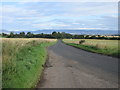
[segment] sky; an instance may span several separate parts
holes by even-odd
[[[11,31],[30,31],[50,29],[59,29],[80,30],[118,30],[118,2],[39,2],[35,1],[37,2],[2,2],[2,4],[0,4],[0,20],[1,18],[0,25],[1,29],[3,29]]]

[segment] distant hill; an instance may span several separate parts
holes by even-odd
[[[36,31],[24,31],[26,34],[27,32],[31,32],[35,34],[39,34],[39,33],[45,33],[45,34],[49,34],[52,33],[53,31],[56,31],[56,32],[66,32],[66,33],[70,33],[70,34],[89,34],[89,35],[98,35],[99,34],[99,35],[114,35],[114,34],[118,34],[118,31],[117,30],[55,30],[55,29],[50,29],[49,31],[47,28],[46,30],[36,30]],[[2,30],[2,32],[4,32],[4,33],[10,33],[10,32],[14,32],[14,33],[20,33],[20,32],[23,32],[23,31],[8,31],[8,30]],[[1,31],[1,30],[0,31]],[[1,33],[1,32],[0,33]]]

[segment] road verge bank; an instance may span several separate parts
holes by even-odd
[[[82,49],[83,50],[95,53],[106,55],[114,57],[120,58],[119,53],[120,55],[120,51],[119,50],[115,52],[113,52],[106,48],[107,49],[102,49],[97,47],[97,46],[86,45],[73,43],[69,43],[62,41],[64,44],[75,47],[76,48]]]
[[[20,49],[17,53],[14,54],[14,58],[11,58],[10,62],[4,63],[3,64],[3,71],[2,69],[3,73],[2,72],[3,76],[3,80],[2,84],[3,83],[2,87],[5,88],[32,88],[36,87],[36,85],[40,77],[44,67],[45,61],[46,63],[47,56],[47,52],[46,48],[56,43],[54,42],[46,42],[48,41],[37,43],[39,42],[33,41],[32,42],[28,42],[28,44]],[[15,52],[11,52],[11,54],[13,53]],[[10,49],[10,46],[9,47]]]

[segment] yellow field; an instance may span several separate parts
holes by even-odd
[[[3,62],[7,62],[6,61],[8,62],[11,58],[15,57],[14,56],[15,51],[17,53],[19,50],[20,49],[25,46],[30,44],[28,43],[34,41],[35,41],[36,45],[37,44],[41,42],[53,42],[57,40],[55,39],[51,39],[37,38],[2,38],[1,42],[2,44],[2,51],[4,55],[2,57]],[[9,54],[9,53],[14,53],[10,55]]]
[[[117,57],[119,57],[120,51],[119,47],[118,46],[118,42],[119,44],[120,40],[107,40],[93,39],[64,39],[63,41],[69,45],[79,48],[89,51],[103,54],[112,56]],[[81,40],[85,40],[85,42],[81,44],[79,44],[79,40],[80,42]]]
[[[84,42],[83,45],[87,45],[96,46],[100,48],[107,48],[114,49],[118,49],[118,44],[120,41],[120,40],[104,40],[92,39],[65,39],[62,41],[69,43],[74,43],[79,44],[79,41],[81,40],[85,40],[85,44]]]

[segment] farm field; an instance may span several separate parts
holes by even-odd
[[[38,81],[44,65],[45,61],[47,57],[47,54],[46,47],[50,46],[56,43],[56,39],[44,39],[30,38],[24,39],[26,38],[3,38],[1,42],[0,43],[2,42],[2,77],[2,87],[5,88],[28,88],[35,87]]]
[[[0,38],[0,89],[2,89],[2,38]]]
[[[120,41],[120,40],[106,40],[94,39],[65,39],[62,41],[69,45],[79,48],[89,51],[103,54],[112,56],[119,57],[118,55],[120,54],[120,50],[118,46],[118,44]],[[81,44],[79,44],[79,41],[81,40],[85,40],[85,42]]]

